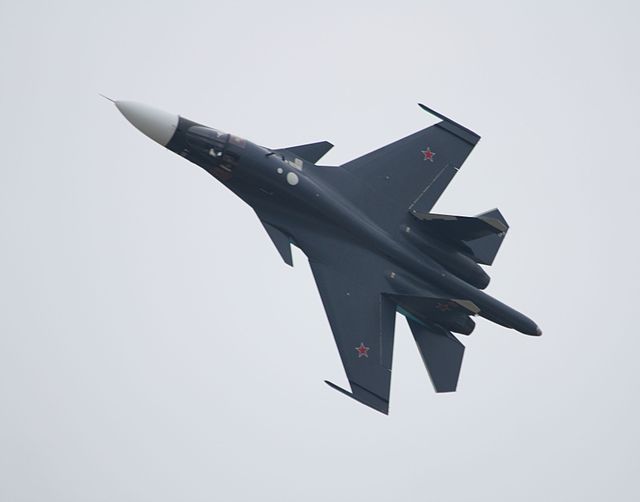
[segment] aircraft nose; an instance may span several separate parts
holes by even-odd
[[[178,115],[166,112],[138,102],[130,101],[114,101],[117,108],[131,124],[144,134],[150,138],[163,146],[167,145],[173,136],[177,128],[179,119]]]

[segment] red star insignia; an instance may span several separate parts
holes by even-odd
[[[356,350],[358,354],[358,358],[365,357],[369,358],[368,357],[368,352],[370,349],[369,347],[365,346],[363,342],[361,342],[361,344],[357,347],[355,347],[355,351]]]
[[[433,162],[433,158],[435,155],[436,154],[432,151],[431,151],[430,147],[427,147],[427,149],[420,152],[424,155],[424,159],[422,160]]]
[[[451,309],[451,305],[448,303],[437,303],[435,307],[437,310],[442,311],[448,311]]]

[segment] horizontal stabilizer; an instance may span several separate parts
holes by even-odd
[[[294,146],[279,149],[278,151],[285,150],[303,159],[315,164],[330,150],[332,149],[334,145],[326,141]]]
[[[410,318],[406,318],[410,327],[433,385],[436,392],[452,392],[456,390],[465,347],[450,332],[439,326],[429,323],[420,323]]]
[[[495,209],[474,217],[445,215],[412,211],[412,214],[434,233],[438,235],[445,240],[456,245],[477,262],[488,265],[492,264],[509,227],[499,210]]]

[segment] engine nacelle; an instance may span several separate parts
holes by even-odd
[[[465,315],[459,314],[448,318],[438,322],[441,326],[447,329],[452,332],[461,334],[466,335],[470,335],[475,328],[476,324],[470,317]]]
[[[402,231],[403,235],[419,249],[427,254],[450,272],[466,282],[477,288],[482,289],[486,288],[490,282],[490,278],[482,268],[472,259],[450,245],[435,238],[425,235],[409,226],[403,224]]]

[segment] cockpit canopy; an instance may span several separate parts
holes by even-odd
[[[188,128],[186,135],[186,142],[191,155],[193,155],[199,164],[218,178],[224,181],[231,179],[234,170],[237,166],[239,157],[238,153],[230,143],[233,143],[233,138],[228,134],[209,127],[199,125],[195,125]]]
[[[206,153],[213,157],[221,157],[228,143],[229,138],[229,134],[204,126],[191,126],[187,132],[186,137],[188,145],[195,151],[201,153]]]

